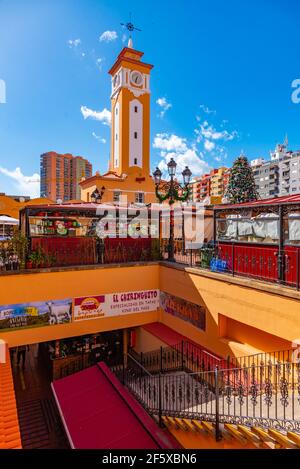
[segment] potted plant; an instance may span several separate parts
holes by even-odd
[[[33,251],[29,254],[27,264],[28,268],[36,268],[38,264],[39,258],[37,251]]]
[[[14,233],[14,234],[11,240],[12,249],[17,256],[20,264],[20,269],[25,268],[26,260],[28,249],[28,240],[26,236],[22,234],[20,230],[19,230]]]
[[[26,269],[32,269],[33,265],[32,258],[31,260],[31,256],[30,254],[26,260],[26,265],[25,263]]]
[[[162,254],[161,250],[160,241],[159,239],[152,239],[151,242],[151,260],[161,260],[162,258]]]

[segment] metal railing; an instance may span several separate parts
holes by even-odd
[[[152,373],[165,373],[171,371],[196,371],[213,370],[217,366],[226,366],[226,360],[223,359],[192,343],[187,340],[184,340],[174,345],[167,347],[160,347],[160,349],[155,350],[144,353],[137,354],[136,358],[142,366]]]
[[[153,374],[158,373],[164,373],[172,371],[200,372],[205,371],[212,371],[217,367],[220,369],[268,365],[279,365],[285,363],[291,363],[294,359],[294,350],[290,349],[266,352],[237,357],[228,355],[227,358],[219,357],[198,345],[187,340],[184,340],[172,346],[164,347],[147,352],[134,353],[134,358],[145,368]]]
[[[295,363],[269,364],[257,366],[223,369],[217,367],[213,370],[193,373],[152,374],[142,366],[129,354],[124,361],[122,370],[120,369],[122,380],[135,397],[151,415],[157,416],[162,424],[162,416],[167,416],[210,421],[215,424],[216,438],[219,438],[219,424],[224,423],[242,424],[248,426],[259,426],[263,428],[273,428],[284,430],[294,430],[300,432],[300,365]]]
[[[279,250],[276,245],[272,246],[265,246],[261,245],[253,246],[242,245],[235,243],[220,243],[222,242],[208,245],[200,249],[184,249],[183,244],[176,249],[174,256],[177,263],[199,268],[221,274],[229,274],[232,276],[243,277],[270,282],[298,289],[300,289],[300,247],[285,247]],[[164,248],[162,255],[164,260],[168,260],[168,252]]]
[[[58,267],[73,267],[81,265],[121,264],[136,262],[149,262],[158,261],[162,259],[159,240],[153,239],[149,245],[145,246],[137,239],[135,244],[131,246],[121,240],[112,246],[108,244],[95,242],[87,245],[80,249],[68,244],[62,245],[58,248],[50,248],[46,251],[43,247],[31,248],[28,251],[27,258],[23,263],[23,269],[18,255],[8,243],[0,243],[0,273],[13,270],[53,268]]]
[[[101,360],[93,358],[91,354],[84,354],[80,355],[75,359],[60,368],[59,378],[62,378],[83,370],[95,365]],[[118,355],[109,357],[102,360],[110,367],[115,367],[122,366],[122,357]]]

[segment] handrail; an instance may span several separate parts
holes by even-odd
[[[127,356],[131,358],[130,359],[136,363],[148,376],[153,377],[153,376],[147,369],[143,367],[141,363],[140,363],[129,353],[127,353]]]

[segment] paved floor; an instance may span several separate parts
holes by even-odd
[[[64,433],[63,428],[52,392],[50,385],[50,380],[45,366],[42,361],[38,356],[38,350],[36,346],[32,344],[26,354],[25,367],[17,365],[16,353],[13,356],[12,365],[16,397],[21,435],[23,449],[39,449],[70,448]]]

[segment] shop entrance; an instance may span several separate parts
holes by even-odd
[[[36,344],[31,344],[10,349],[11,363],[12,367],[22,442],[23,449],[54,448],[69,448],[69,446],[51,388],[51,382],[58,379],[93,365],[100,361],[105,361],[109,367],[122,362],[123,358],[123,342],[129,332],[124,335],[123,330],[112,331]]]
[[[58,340],[40,344],[40,354],[42,355],[45,366],[47,369],[51,381],[62,378],[68,375],[93,365],[103,360],[109,367],[123,362],[123,330],[116,330],[118,331],[103,332],[95,334]]]

